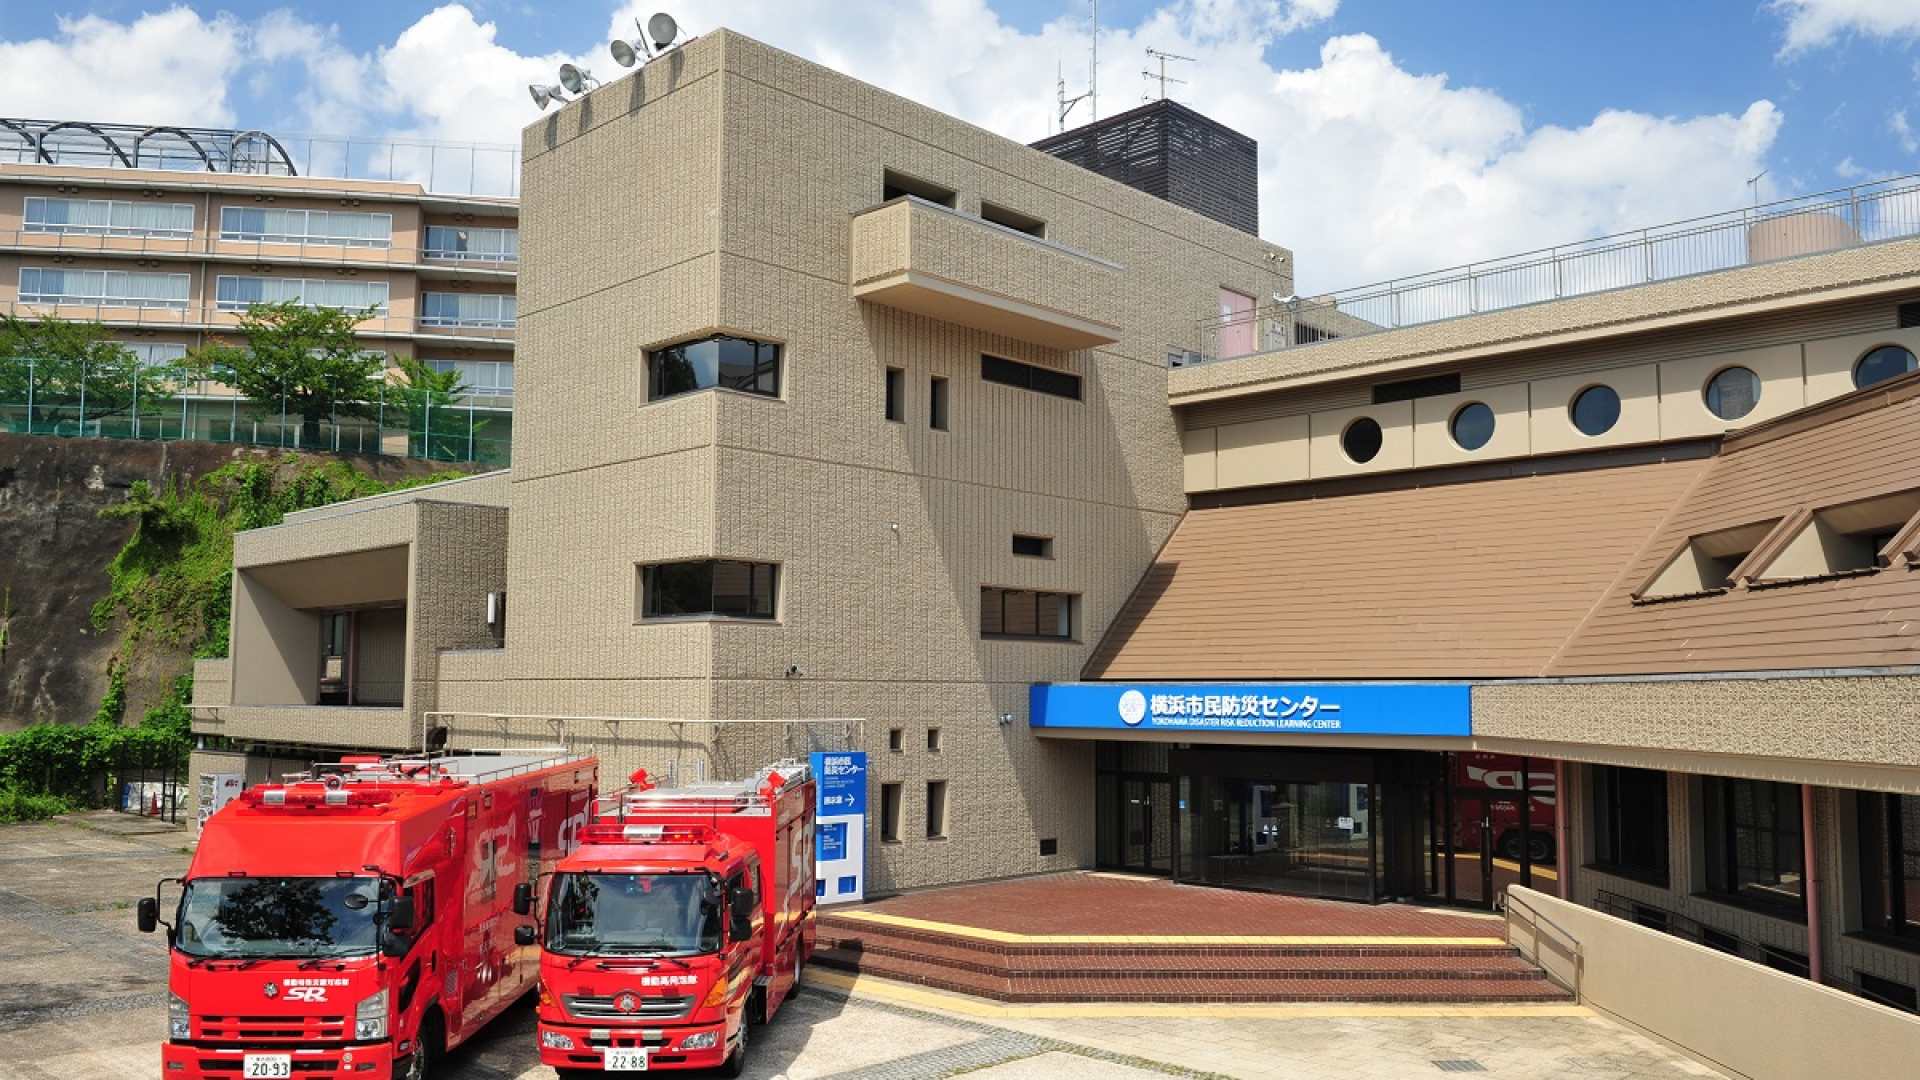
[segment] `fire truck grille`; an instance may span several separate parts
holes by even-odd
[[[199,1038],[210,1040],[310,1042],[339,1042],[347,1038],[347,1019],[343,1016],[289,1017],[205,1016],[200,1018]]]
[[[616,996],[570,995],[562,997],[565,1009],[572,1016],[585,1019],[648,1020],[668,1020],[684,1018],[695,1004],[692,996],[655,996],[641,997],[637,1008],[631,1012],[622,1012],[615,1005]]]

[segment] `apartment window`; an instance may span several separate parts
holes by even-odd
[[[20,303],[63,304],[140,308],[184,309],[188,307],[191,280],[189,274],[88,270],[71,270],[22,267],[19,279],[19,299]]]
[[[1906,348],[1895,345],[1877,347],[1865,354],[1856,364],[1853,371],[1853,381],[1856,388],[1863,388],[1916,370],[1917,364],[1915,354]]]
[[[1920,942],[1920,796],[1861,792],[1858,799],[1863,897],[1863,926],[1867,931]]]
[[[1031,535],[1014,534],[1012,538],[1012,554],[1020,556],[1038,558],[1051,558],[1053,554],[1053,542],[1051,538]]]
[[[1749,414],[1757,405],[1762,391],[1761,380],[1752,370],[1740,366],[1733,366],[1717,372],[1707,383],[1703,390],[1704,404],[1716,418],[1727,421],[1737,420]]]
[[[991,203],[982,201],[980,215],[982,219],[1007,228],[1036,237],[1045,237],[1046,225],[1043,220]]]
[[[901,820],[903,785],[899,783],[882,783],[881,789],[879,829],[881,841],[897,843],[901,841]]]
[[[392,218],[391,214],[351,211],[223,207],[221,211],[221,240],[284,244],[312,244],[355,247],[387,248],[391,246]]]
[[[889,421],[901,422],[905,420],[905,373],[903,369],[895,368],[887,368],[885,372],[884,392],[885,396],[885,419]]]
[[[928,751],[935,752],[941,751],[943,743],[943,729],[936,726],[930,726],[926,733],[926,746]]]
[[[983,586],[981,593],[981,632],[983,637],[1004,637],[1070,639],[1075,635],[1074,617],[1078,596],[1071,594]]]
[[[1880,554],[1920,511],[1920,491],[1907,491],[1822,509],[1807,517],[1761,572],[1761,579],[1770,583],[1873,571],[1881,565]]]
[[[1342,451],[1355,464],[1367,464],[1378,455],[1383,445],[1384,433],[1378,422],[1369,417],[1360,417],[1348,424],[1341,436]]]
[[[1638,601],[1698,595],[1723,591],[1732,585],[1731,575],[1778,523],[1778,518],[1692,537],[1635,596]]]
[[[1572,400],[1569,407],[1569,416],[1574,427],[1581,433],[1590,437],[1596,437],[1610,431],[1619,420],[1621,402],[1617,392],[1604,384],[1584,388]]]
[[[1076,400],[1081,398],[1081,377],[1072,374],[1026,364],[989,355],[981,355],[981,376],[984,381],[1026,389],[1054,396]]]
[[[423,294],[420,321],[421,326],[493,329],[514,329],[518,310],[516,297],[510,294],[451,293],[428,292]]]
[[[423,361],[432,371],[457,373],[467,395],[476,397],[489,396],[512,396],[514,389],[514,364],[509,361],[476,361],[427,359]]]
[[[706,560],[649,565],[641,568],[641,617],[650,619],[705,615],[771,620],[774,616],[778,565],[727,560]]]
[[[149,367],[169,367],[176,366],[185,359],[188,349],[186,345],[174,343],[126,342],[115,342],[134,355],[139,364]]]
[[[931,378],[929,386],[929,425],[932,429],[944,431],[949,428],[949,379],[936,376]]]
[[[117,236],[187,239],[191,237],[194,225],[194,207],[190,204],[135,203],[129,201],[30,197],[24,200],[23,227],[26,232],[77,235]]]
[[[951,189],[892,170],[883,170],[882,202],[886,202],[903,197],[910,196],[949,208],[955,208],[957,204],[957,193]]]
[[[943,839],[947,836],[948,781],[928,781],[926,789],[926,835],[928,839]]]
[[[1495,414],[1489,406],[1481,402],[1474,402],[1463,406],[1455,412],[1449,422],[1449,433],[1456,446],[1465,451],[1475,451],[1489,444],[1495,429]]]
[[[516,262],[519,255],[518,229],[429,225],[426,229],[424,256],[431,259],[476,262]]]
[[[295,302],[311,307],[328,307],[356,313],[372,307],[375,317],[385,316],[390,284],[384,281],[221,276],[216,279],[216,308],[222,311],[245,311],[250,305]]]
[[[649,354],[649,400],[657,400],[707,389],[729,389],[777,397],[780,392],[781,345],[728,335],[715,335],[655,350]]]
[[[1595,861],[1601,868],[1665,886],[1669,878],[1668,807],[1667,773],[1633,768],[1600,766],[1593,769],[1596,800]]]
[[[1804,880],[1800,789],[1795,785],[1709,776],[1703,779],[1707,891],[1720,897],[1794,917],[1804,914]]]

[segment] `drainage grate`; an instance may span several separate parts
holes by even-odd
[[[1484,1065],[1476,1061],[1468,1059],[1458,1059],[1454,1060],[1437,1060],[1432,1062],[1435,1067],[1443,1072],[1465,1073],[1470,1072],[1483,1072],[1487,1071]]]

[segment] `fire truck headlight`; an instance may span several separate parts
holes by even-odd
[[[179,1040],[191,1038],[190,1017],[188,1003],[176,994],[169,995],[168,1017],[169,1038]]]
[[[691,1035],[682,1040],[679,1045],[680,1049],[688,1051],[711,1049],[717,1045],[720,1035],[719,1030],[710,1030]]]
[[[577,1048],[571,1036],[558,1032],[544,1029],[540,1034],[540,1040],[543,1047],[549,1049],[563,1051],[571,1051]]]
[[[384,1039],[387,1034],[388,994],[385,988],[359,1002],[355,1012],[354,1038],[358,1040]]]

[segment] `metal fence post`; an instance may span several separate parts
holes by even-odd
[[[27,364],[28,381],[27,386],[27,434],[33,434],[33,425],[35,409],[35,389],[36,385],[35,362],[33,357],[27,357]]]

